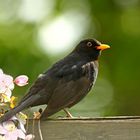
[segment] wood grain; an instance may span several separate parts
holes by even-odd
[[[140,140],[140,116],[132,116],[132,117],[125,116],[123,117],[115,117],[95,118],[83,118],[65,119],[67,118],[59,119],[49,119],[45,121],[41,121],[40,124],[41,131],[43,136],[43,140]],[[40,140],[39,132],[38,127],[39,121],[37,120],[29,120],[28,134],[29,133],[34,133],[35,135],[35,140]],[[34,125],[33,127],[33,123],[34,121]]]

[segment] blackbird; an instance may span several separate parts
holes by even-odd
[[[98,41],[95,39],[85,39],[80,42],[74,49],[71,53],[62,59],[57,62],[45,72],[39,76],[32,86],[31,87],[28,92],[21,100],[17,106],[11,110],[8,111],[4,116],[0,118],[0,122],[2,122],[6,121],[19,112],[26,108],[45,104],[48,106],[46,108],[41,115],[41,119],[46,119],[46,118],[63,109],[67,114],[67,115],[71,116],[71,114],[65,109],[71,107],[77,103],[85,97],[91,89],[91,88],[95,83],[97,77],[98,71],[98,59],[101,53],[101,51],[110,48],[108,45],[102,44]]]

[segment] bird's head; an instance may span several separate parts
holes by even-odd
[[[84,40],[83,40],[76,46],[75,51],[79,53],[89,57],[94,60],[97,60],[101,52],[102,51],[111,47],[105,44],[100,43],[100,42],[95,39],[86,39]]]

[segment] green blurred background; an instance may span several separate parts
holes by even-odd
[[[140,83],[140,66],[139,62],[140,52],[140,0],[69,0],[71,1],[63,0],[0,0],[0,66],[4,71],[4,72],[12,75],[15,77],[21,74],[25,74],[29,76],[29,85],[23,88],[16,87],[13,94],[16,96],[22,97],[38,75],[59,59],[67,55],[80,40],[86,38],[96,38],[102,42],[110,45],[111,49],[102,53],[102,57],[100,59],[100,64],[99,75],[95,87],[85,99],[71,109],[71,111],[76,116],[102,116],[125,115],[140,115],[140,91],[139,87]]]

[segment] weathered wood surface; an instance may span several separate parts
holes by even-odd
[[[39,128],[39,123],[41,124],[40,126],[43,138],[43,140],[140,140],[140,118],[139,116],[135,116],[133,117],[117,117],[97,118],[83,118],[77,119],[79,118],[71,119],[54,119],[40,122],[36,120],[37,121],[30,120],[29,123],[28,129],[28,133],[34,133],[36,138],[34,139],[36,140],[40,140],[39,131],[38,126]]]

